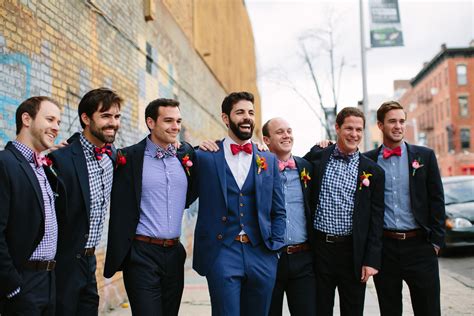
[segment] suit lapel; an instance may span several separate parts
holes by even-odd
[[[220,183],[221,189],[225,202],[227,208],[227,187],[225,169],[226,171],[226,165],[224,150],[223,145],[223,141],[218,143],[219,147],[219,151],[213,154],[215,165],[216,165],[216,169]]]
[[[414,201],[415,196],[414,195],[415,190],[414,177],[412,176],[413,172],[412,161],[417,158],[417,153],[415,152],[413,147],[407,143],[406,143],[408,161],[409,177],[409,185],[410,195],[411,201]]]
[[[258,174],[258,167],[254,168],[254,164],[256,164],[256,160],[257,150],[256,146],[252,143],[252,160],[250,168],[251,170],[253,169],[255,181],[256,199],[256,206],[258,211],[260,209],[259,205],[260,205],[261,196],[262,174],[264,172],[268,172],[268,168],[269,170],[271,168],[268,161],[267,162],[267,170],[261,170],[260,174]],[[260,157],[263,157],[263,155],[259,154]],[[264,158],[267,159],[267,157]]]
[[[12,143],[8,143],[5,149],[9,149],[15,156],[19,161],[21,167],[23,171],[26,175],[28,180],[31,184],[33,188],[39,204],[42,211],[41,214],[44,218],[44,203],[41,188],[35,173],[31,166],[24,156],[15,147]]]
[[[305,184],[301,177],[301,173],[305,167],[304,165],[308,162],[306,162],[302,159],[298,157],[293,156],[294,160],[295,160],[297,169],[298,171],[298,175],[303,194],[305,208],[305,212],[308,219],[310,219],[310,208],[308,203],[309,199],[308,198],[309,190],[309,186],[308,182],[305,186]],[[309,172],[308,168],[306,168],[306,172]]]
[[[82,193],[84,204],[86,207],[87,218],[89,219],[90,215],[90,194],[89,177],[88,172],[87,165],[83,149],[80,141],[78,140],[73,142],[70,146],[72,146],[73,157],[72,157],[76,173],[78,178]]]
[[[133,150],[131,162],[132,162],[133,183],[135,190],[135,196],[138,207],[140,210],[141,201],[142,185],[143,167],[144,157],[144,153],[146,146],[146,138],[140,142],[138,146]]]
[[[367,169],[368,165],[367,158],[360,153],[359,154],[359,162],[358,173],[357,177],[356,190],[354,204],[354,214],[357,214],[356,209],[357,211],[360,200],[360,195],[362,191],[363,190],[359,190],[359,188],[361,184],[361,177],[364,171],[367,173],[368,171]]]

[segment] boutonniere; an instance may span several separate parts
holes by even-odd
[[[311,178],[309,174],[306,170],[304,167],[300,174],[300,178],[304,183],[305,188],[307,188],[307,182],[311,180]]]
[[[362,190],[362,186],[369,187],[370,183],[369,177],[373,176],[372,175],[371,173],[367,173],[364,171],[362,175],[360,177],[361,182],[360,183],[359,190]]]
[[[127,161],[125,153],[124,155],[121,150],[119,150],[117,151],[116,164],[116,169],[120,166],[121,166],[125,165]]]
[[[45,167],[49,169],[52,174],[56,177],[57,177],[57,174],[53,167],[53,162],[48,156],[44,156],[42,159],[43,168],[44,167]]]
[[[258,169],[257,173],[260,174],[262,170],[267,170],[268,166],[265,157],[257,155],[256,156],[256,162]]]
[[[189,177],[190,175],[190,169],[193,165],[193,163],[190,159],[189,155],[187,153],[182,159],[181,163],[185,169],[185,170]]]
[[[418,159],[414,159],[411,165],[413,169],[412,177],[413,176],[415,176],[416,171],[420,168],[424,166],[425,165],[421,164],[421,160],[419,157]]]

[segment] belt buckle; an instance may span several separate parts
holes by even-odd
[[[166,239],[164,239],[163,242],[163,247],[170,247],[171,245],[171,244],[170,240]]]
[[[240,236],[239,234],[239,239],[240,243],[243,243],[244,242],[243,238],[243,234],[241,234]]]
[[[406,240],[406,233],[396,233],[400,236],[400,240]]]
[[[296,247],[290,245],[288,247],[287,245],[286,253],[289,254],[293,254],[293,253],[292,249]]]
[[[55,261],[53,260],[49,260],[51,261],[47,261],[46,270],[47,271],[52,271],[55,265]]]
[[[330,234],[326,234],[325,242],[326,241],[328,243],[333,243],[336,241],[328,239],[328,237],[335,237],[335,235]]]

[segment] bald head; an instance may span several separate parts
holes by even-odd
[[[273,118],[267,121],[262,128],[263,139],[266,145],[267,145],[271,152],[275,153],[280,160],[287,160],[291,156],[291,152],[293,144],[293,138],[292,129],[289,123],[283,118],[277,117],[278,118]]]

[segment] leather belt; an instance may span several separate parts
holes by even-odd
[[[420,229],[416,229],[418,230],[404,231],[396,231],[384,230],[383,232],[383,236],[389,238],[399,240],[404,240],[416,237],[422,236],[423,234],[422,230]]]
[[[235,238],[235,240],[240,242],[241,243],[245,244],[250,243],[250,240],[247,234],[243,234],[241,235],[237,235]]]
[[[305,242],[306,243],[302,243],[293,245],[289,245],[285,247],[284,248],[284,252],[285,252],[290,255],[291,254],[307,251],[311,250],[310,244]]]
[[[180,241],[179,236],[178,238],[168,239],[155,238],[141,235],[137,235],[133,238],[136,240],[142,241],[148,243],[156,245],[159,245],[163,247],[172,247],[178,244]]]
[[[82,253],[83,256],[93,256],[95,253],[95,247],[91,247],[93,248],[84,248],[83,252]]]
[[[39,271],[51,271],[55,269],[56,261],[54,260],[51,260],[47,261],[28,261],[24,264],[24,268],[28,270]]]
[[[330,234],[326,233],[316,230],[315,235],[316,239],[328,243],[344,243],[351,242],[352,240],[352,235],[347,235],[343,236]]]

